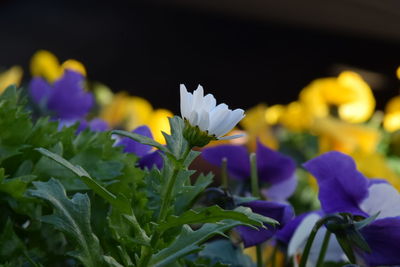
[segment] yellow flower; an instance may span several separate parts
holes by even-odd
[[[387,104],[385,109],[385,113],[383,123],[384,129],[390,132],[393,132],[400,129],[400,96],[396,96],[391,99]]]
[[[350,71],[344,71],[336,78],[326,78],[316,79],[301,91],[299,99],[313,117],[324,117],[328,115],[330,106],[336,106],[338,110],[338,114],[341,119],[353,123],[357,123],[364,122],[372,116],[375,106],[375,100],[371,89],[368,84],[364,81],[360,75]]]
[[[377,129],[364,125],[352,124],[330,117],[322,118],[315,119],[311,127],[311,131],[315,134],[319,136],[320,150],[321,153],[333,150],[337,150],[348,154],[357,151],[368,154],[374,153],[380,140],[381,136]]]
[[[294,101],[287,105],[285,109],[280,118],[280,123],[287,128],[292,131],[297,132],[303,131],[309,129],[314,119],[312,114],[306,105],[299,101]]]
[[[248,144],[251,152],[256,150],[256,144],[257,138],[265,145],[273,149],[277,149],[278,143],[271,130],[268,124],[266,118],[266,114],[267,108],[265,104],[260,104],[246,111],[246,118],[245,116],[239,124],[243,127],[247,134]]]
[[[23,72],[22,68],[19,66],[14,66],[1,73],[0,74],[0,94],[9,86],[13,84],[17,86],[19,86],[22,78]]]
[[[398,190],[400,191],[400,178],[388,165],[383,155],[377,153],[373,153],[367,154],[359,152],[355,152],[351,154],[356,162],[358,170],[366,176],[370,178],[379,178],[387,180],[390,183]]]
[[[86,70],[82,63],[78,61],[70,59],[70,60],[65,61],[61,66],[56,56],[52,53],[46,50],[39,50],[32,56],[30,64],[30,68],[32,76],[37,77],[43,77],[48,81],[52,83],[58,79],[62,76],[65,69],[70,69],[78,72],[86,76]]]
[[[338,78],[338,82],[345,87],[350,88],[357,97],[354,100],[339,106],[338,110],[340,118],[346,121],[353,123],[360,123],[365,121],[369,119],[372,115],[374,111],[375,107],[375,99],[373,95],[372,91],[368,84],[363,80],[361,76],[353,72],[346,71],[340,74]]]
[[[162,109],[153,110],[152,105],[144,98],[133,96],[129,96],[126,92],[121,92],[114,95],[111,102],[103,107],[100,113],[100,117],[108,123],[111,128],[122,127],[129,131],[130,131],[142,125],[146,125],[151,129],[154,139],[159,142],[165,144],[165,140],[161,132],[170,133],[168,118],[173,116],[172,112]]]

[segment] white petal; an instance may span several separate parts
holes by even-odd
[[[188,118],[190,114],[190,107],[192,106],[191,102],[192,98],[192,94],[187,92],[187,91],[186,87],[182,84],[180,86],[180,97],[181,101],[180,102],[181,114],[182,118]]]
[[[315,224],[320,218],[320,216],[314,213],[312,213],[304,218],[295,231],[289,243],[288,250],[288,255],[291,256],[295,255],[297,252],[302,251],[303,248],[311,232],[311,231]]]
[[[204,98],[204,92],[203,87],[199,85],[197,89],[193,92],[193,101],[191,109],[192,111],[199,110],[200,110],[203,104]]]
[[[288,250],[288,255],[292,256],[299,253],[302,253],[309,236],[316,222],[321,218],[318,214],[312,213],[304,218],[295,231],[289,243]],[[323,241],[326,230],[326,227],[321,227],[316,236],[312,245],[309,256],[307,266],[315,266],[318,258]],[[341,261],[346,259],[346,258],[335,236],[331,234],[331,236],[325,258],[326,261],[332,261],[336,262]]]
[[[209,122],[210,122],[209,117],[209,112],[205,110],[202,110],[200,113],[198,125],[199,127],[202,131],[206,131],[208,130]]]
[[[203,109],[207,111],[208,112],[209,112],[213,109],[215,108],[216,104],[216,100],[212,94],[208,94],[204,97],[203,108]]]
[[[226,136],[218,138],[218,140],[230,140],[243,137],[247,135],[245,134],[236,134],[238,135],[234,135]]]
[[[390,217],[400,216],[400,195],[398,191],[394,187],[389,184],[385,183],[381,183],[379,184],[374,184],[369,187],[369,194],[367,198],[363,200],[360,206],[361,209],[370,215],[374,215],[379,212],[380,212],[377,218],[381,218]]]
[[[215,133],[217,137],[223,136],[224,135],[232,129],[244,116],[244,111],[241,109],[237,109],[235,110],[230,112],[229,114],[221,125]]]
[[[189,118],[188,119],[191,125],[193,126],[197,126],[199,121],[199,112],[198,112],[194,110],[195,111],[192,111]]]
[[[223,121],[227,115],[229,115],[230,110],[229,110],[227,105],[223,103],[214,108],[210,113],[210,121],[209,130],[208,130],[210,134],[215,134],[215,132],[223,122]]]

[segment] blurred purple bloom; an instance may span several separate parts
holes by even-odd
[[[295,172],[296,167],[295,163],[291,158],[280,153],[265,146],[261,142],[257,142],[257,147],[256,151],[257,157],[257,166],[259,179],[268,185],[268,189],[262,191],[265,196],[271,200],[281,201],[287,199],[295,190],[297,183]],[[246,180],[250,178],[250,167],[249,154],[247,150],[244,146],[232,145],[222,145],[213,147],[202,149],[202,157],[207,161],[217,166],[222,166],[222,158],[227,158],[227,166],[229,174],[233,179],[242,180]]]
[[[87,114],[94,104],[94,99],[92,93],[84,91],[84,76],[77,72],[70,70],[65,70],[64,75],[52,84],[50,84],[42,78],[36,77],[31,80],[29,87],[29,92],[34,102],[52,112],[53,112],[53,117],[65,120],[75,120],[83,118]]]
[[[82,120],[81,120],[76,133],[78,133],[88,128],[92,131],[96,132],[100,132],[105,131],[108,129],[108,123],[103,120],[99,118],[96,118],[90,121]]]
[[[124,137],[119,141],[117,145],[123,146],[124,150],[123,151],[127,153],[131,153],[136,155],[140,158],[138,162],[139,167],[143,168],[147,167],[149,170],[154,164],[157,168],[161,169],[163,165],[163,160],[158,150],[154,151],[152,147],[148,145],[145,145],[135,141],[128,137]],[[138,134],[151,138],[153,138],[150,129],[146,126],[140,126],[131,132]]]
[[[314,175],[317,180],[319,187],[319,197],[322,209],[326,213],[346,212],[367,217],[379,213],[377,219],[370,224],[362,228],[361,232],[372,250],[371,255],[361,251],[359,253],[368,264],[373,266],[380,265],[389,265],[400,264],[400,195],[396,189],[386,182],[379,180],[369,180],[357,171],[354,161],[351,157],[339,152],[333,151],[324,154],[311,160],[304,164],[304,167]]]
[[[243,241],[245,247],[248,247],[256,245],[266,241],[274,236],[278,230],[282,228],[285,224],[291,220],[294,214],[291,206],[287,204],[280,203],[260,200],[255,200],[241,205],[243,206],[251,208],[253,212],[277,220],[280,224],[275,227],[270,225],[265,226],[269,229],[261,228],[258,230],[245,226],[239,226],[235,228],[240,235]]]

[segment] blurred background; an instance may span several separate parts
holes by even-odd
[[[314,79],[329,76],[335,76],[343,70],[356,70],[370,84],[377,99],[377,107],[382,109],[389,98],[399,94],[399,82],[395,72],[400,63],[400,2],[396,0],[341,0],[329,1],[307,0],[300,1],[232,0],[166,0],[162,1],[116,0],[112,1],[76,0],[0,0],[0,67],[5,69],[17,64],[21,65],[28,75],[30,58],[37,49],[46,49],[58,56],[61,61],[72,58],[82,61],[87,68],[89,79],[103,82],[115,91],[123,90],[148,99],[155,108],[166,108],[179,113],[179,84],[184,83],[190,91],[199,84],[203,85],[206,91],[214,94],[219,101],[228,103],[233,108],[248,108],[262,102],[269,104],[286,104],[296,99],[300,90]]]

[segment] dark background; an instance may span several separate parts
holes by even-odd
[[[341,10],[325,15],[333,24],[326,23],[324,13],[313,6],[319,17],[304,12],[314,11],[305,5],[296,12],[286,13],[280,9],[274,13],[274,5],[268,6],[268,1],[263,2],[265,6],[243,6],[243,13],[240,5],[236,3],[234,9],[229,6],[205,7],[199,4],[189,5],[171,1],[128,1],[118,0],[110,1],[0,0],[0,66],[6,68],[16,64],[22,65],[28,74],[29,59],[37,49],[47,49],[56,54],[61,61],[72,58],[82,61],[87,66],[89,79],[102,81],[115,91],[126,90],[133,94],[147,98],[156,107],[169,108],[175,112],[179,112],[179,84],[183,83],[191,90],[201,83],[207,92],[213,93],[219,101],[225,102],[234,108],[247,108],[264,101],[268,104],[287,103],[296,99],[300,89],[316,78],[335,75],[342,69],[359,68],[373,86],[379,109],[391,97],[398,94],[399,82],[395,75],[396,68],[400,65],[400,39],[393,27],[400,33],[399,15],[389,12],[390,17],[380,9],[368,8],[368,14],[351,10],[351,14],[341,17]],[[375,25],[373,19],[389,18],[386,29],[384,20]],[[344,4],[342,11],[350,10]],[[379,16],[371,17],[374,12]]]

